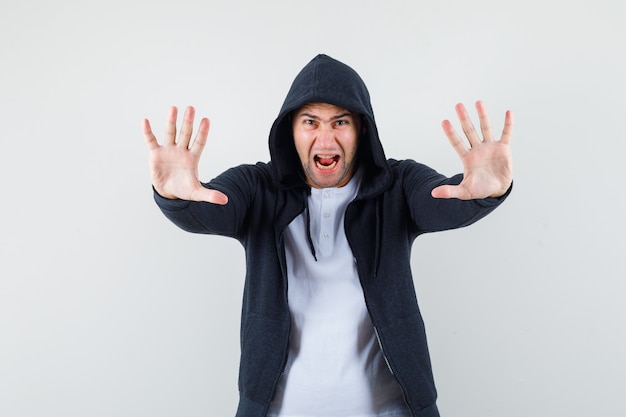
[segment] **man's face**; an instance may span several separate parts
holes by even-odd
[[[327,103],[310,103],[297,110],[294,115],[292,125],[295,146],[303,167],[307,182],[311,187],[318,188],[341,187],[348,183],[354,172],[355,167],[359,133],[361,128],[359,115],[342,108]]]

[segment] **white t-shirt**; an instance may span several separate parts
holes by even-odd
[[[313,189],[309,201],[311,235],[317,259],[311,253],[306,233],[306,215],[300,215],[289,225],[285,233],[286,254],[288,273],[288,296],[292,322],[288,361],[283,375],[279,383],[268,415],[274,417],[410,417],[400,386],[388,369],[367,311],[353,256],[344,232],[344,217],[346,206],[356,197],[360,176],[355,176],[346,186],[339,188]]]

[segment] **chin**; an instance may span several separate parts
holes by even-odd
[[[351,177],[349,170],[346,166],[335,167],[332,173],[327,173],[321,172],[315,168],[314,163],[312,170],[310,165],[304,166],[308,184],[315,188],[331,188],[343,186],[348,182]]]
[[[318,176],[310,178],[310,182],[317,188],[332,188],[342,186],[349,181],[343,177],[339,177],[335,176],[331,177],[323,177]]]

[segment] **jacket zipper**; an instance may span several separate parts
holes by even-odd
[[[388,369],[391,373],[391,374],[395,376],[395,374],[392,368],[384,351],[383,346],[377,329],[374,325],[374,330],[376,338],[384,360]]]
[[[370,315],[374,331],[381,353],[388,369],[394,378],[395,378],[402,393],[404,401],[411,414],[414,414],[412,410],[407,399],[406,391],[404,387],[397,378],[389,361],[385,353],[381,339],[376,325],[370,313]],[[363,284],[360,278],[360,281],[367,309],[369,314],[370,309],[369,308],[368,298],[364,289]],[[359,270],[359,264],[355,255],[353,259],[357,267],[357,272],[360,277],[362,276]]]

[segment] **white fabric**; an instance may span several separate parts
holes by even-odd
[[[343,188],[313,189],[309,201],[311,234],[317,258],[313,257],[306,236],[306,217],[302,214],[292,222],[286,231],[285,238],[288,273],[288,294],[292,323],[289,356],[285,371],[279,383],[268,415],[274,417],[410,417],[399,386],[387,367],[368,314],[352,253],[344,232],[344,215],[346,207],[356,196],[358,188],[358,176]]]

